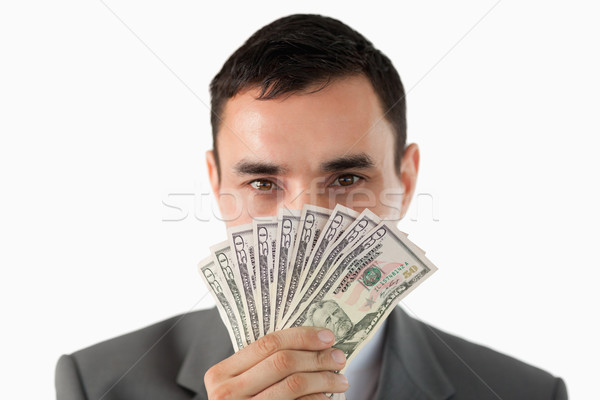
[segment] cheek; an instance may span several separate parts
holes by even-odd
[[[376,206],[371,210],[383,219],[390,220],[398,220],[401,212],[403,196],[403,190],[399,180],[392,177],[389,179],[384,179],[378,184],[376,189],[377,193]]]
[[[244,206],[247,213],[250,218],[254,218],[268,216],[276,216],[280,205],[281,191],[276,191],[271,194],[266,194],[248,191],[244,197]]]
[[[340,338],[346,336],[348,333],[352,328],[352,323],[345,319],[341,320],[339,326],[338,325],[338,330],[336,334],[336,338]]]
[[[378,185],[370,184],[349,191],[344,197],[341,203],[359,212],[366,208],[373,209],[377,207],[378,203],[380,188]]]
[[[249,223],[254,219],[258,217],[277,215],[279,205],[278,194],[264,194],[249,190],[229,190],[223,187],[217,198],[224,222],[229,226],[239,225]]]
[[[227,223],[238,220],[242,216],[243,206],[243,201],[241,198],[239,193],[230,191],[222,191],[217,194],[217,201],[219,205],[221,212],[223,220]]]
[[[365,183],[359,187],[354,188],[341,195],[337,195],[336,201],[359,212],[367,208],[379,215],[383,208],[382,206],[385,202],[386,193],[394,190],[391,188],[386,188],[384,180],[379,177],[377,178]]]
[[[335,327],[336,320],[333,318],[331,318],[327,324],[324,327],[332,331],[336,337],[338,336],[336,332]]]

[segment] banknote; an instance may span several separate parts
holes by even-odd
[[[272,331],[273,322],[272,303],[272,294],[275,281],[275,252],[278,221],[277,216],[273,217],[262,217],[253,221],[253,232],[257,257],[258,273],[257,291],[255,297],[261,310],[260,314],[261,318],[261,333],[265,334]]]
[[[325,227],[324,235],[320,237],[308,263],[307,273],[301,278],[302,284],[302,294],[292,299],[291,305],[286,318],[293,317],[312,294],[321,281],[326,270],[330,264],[328,258],[335,259],[346,246],[350,243],[363,235],[365,230],[370,226],[371,228],[380,220],[377,216],[369,210],[366,210],[360,215],[354,211],[338,204],[332,213]],[[312,274],[308,269],[312,269]]]
[[[291,310],[287,316],[288,319],[294,317],[301,308],[301,305],[310,299],[313,294],[320,286],[333,264],[344,256],[347,251],[381,222],[381,219],[369,209],[365,209],[344,231],[326,250],[326,255],[321,258],[321,260],[309,282],[308,281],[302,291],[302,296],[300,296],[293,301]]]
[[[211,254],[215,265],[219,267],[229,289],[244,333],[243,338],[244,345],[247,345],[253,342],[247,316],[247,306],[245,303],[242,292],[239,288],[237,281],[239,281],[239,273],[235,268],[234,264],[231,258],[231,250],[228,239],[210,247]]]
[[[235,304],[232,297],[221,269],[216,265],[211,256],[198,263],[198,269],[204,282],[214,299],[221,318],[224,321],[234,348],[236,352],[244,347],[243,330],[241,326],[241,322],[235,308]]]
[[[290,260],[295,240],[300,219],[301,211],[284,208],[279,210],[278,219],[275,258],[276,262],[275,275],[275,280],[276,284],[272,293],[273,315],[270,331],[273,331],[277,325],[284,294],[287,276],[291,265]]]
[[[288,311],[298,289],[300,284],[300,277],[308,261],[314,245],[331,214],[332,210],[313,205],[305,204],[302,209],[296,238],[290,259],[290,269],[286,279],[282,302],[277,319],[278,323],[276,327],[278,329],[284,315],[287,315]]]
[[[260,314],[261,310],[257,305],[257,300],[255,296],[257,279],[256,269],[253,228],[252,223],[251,223],[227,229],[233,262],[238,272],[236,281],[244,300],[246,314],[250,325],[251,339],[256,340],[263,335],[261,321],[262,319]]]
[[[288,322],[285,327],[304,326],[317,326],[332,329],[336,337],[335,347],[345,352],[348,364],[401,299],[438,269],[424,256],[420,250],[392,225],[386,222],[382,222],[352,248],[347,254],[332,267],[325,280],[297,315]]]
[[[342,205],[336,205],[324,227],[322,233],[317,240],[309,258],[307,265],[300,278],[300,287],[303,289],[310,280],[320,261],[329,245],[335,241],[352,222],[358,217],[359,213]]]
[[[316,326],[331,329],[337,338],[334,346],[344,351],[347,358],[346,367],[379,327],[400,300],[438,269],[425,256],[424,251],[418,247],[390,221],[385,221],[367,208],[360,213],[339,204],[332,210],[306,204],[301,211],[280,209],[277,217],[262,217],[246,225],[231,227],[227,230],[228,240],[211,247],[212,258],[203,261],[198,265],[203,281],[210,290],[236,351],[275,330],[301,326]]]

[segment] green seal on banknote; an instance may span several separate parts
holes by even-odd
[[[365,286],[370,287],[376,284],[380,280],[382,273],[380,269],[374,266],[368,268],[363,272],[362,276],[362,280]]]

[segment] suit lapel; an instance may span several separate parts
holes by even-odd
[[[388,317],[387,330],[383,349],[382,366],[378,383],[377,400],[400,399],[425,399],[438,400],[447,399],[454,393],[454,389],[435,356],[426,338],[425,326],[408,316],[400,307],[396,307]]]
[[[198,333],[184,360],[177,377],[177,383],[196,394],[195,400],[207,399],[206,389],[204,383],[204,376],[208,369],[219,362],[230,356],[234,353],[232,345],[227,331],[220,318],[216,308],[206,311],[209,315],[198,328]]]

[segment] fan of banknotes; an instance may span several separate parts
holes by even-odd
[[[373,335],[400,300],[438,269],[425,256],[423,251],[407,239],[407,235],[396,228],[393,223],[384,221],[367,208],[360,213],[338,204],[333,210],[306,204],[302,210],[280,209],[277,217],[261,217],[248,224],[229,228],[227,232],[228,239],[209,248],[212,255],[198,264],[199,272],[214,298],[220,315],[228,330],[235,351],[276,330],[299,326],[315,326],[331,329],[336,337],[334,346],[345,352],[348,365],[357,353]]]

